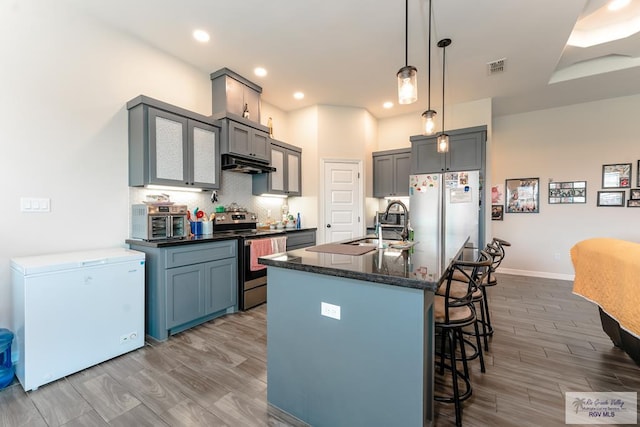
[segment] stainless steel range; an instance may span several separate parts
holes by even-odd
[[[277,252],[277,249],[286,250],[286,235],[284,230],[257,230],[257,218],[255,214],[238,207],[232,210],[227,210],[223,213],[216,213],[214,230],[216,234],[225,233],[238,237],[238,268],[239,286],[238,305],[241,310],[247,310],[266,302],[267,292],[267,271],[265,267],[256,263],[256,258],[262,255]]]

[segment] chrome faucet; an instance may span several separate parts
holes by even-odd
[[[403,241],[407,241],[409,234],[408,230],[409,218],[409,212],[406,206],[402,201],[398,200],[393,200],[389,202],[389,203],[386,209],[384,219],[386,220],[388,217],[389,211],[392,206],[397,204],[397,205],[401,206],[404,212],[404,222],[403,229],[401,233],[401,237]]]

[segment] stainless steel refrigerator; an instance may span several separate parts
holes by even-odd
[[[460,242],[467,236],[471,236],[466,246],[477,248],[481,243],[481,199],[480,176],[479,171],[467,171],[463,172],[450,172],[439,174],[419,174],[410,176],[410,222],[415,234],[415,240],[425,244],[430,244],[440,255],[437,263],[441,266],[448,263],[447,257],[454,245],[460,246]]]

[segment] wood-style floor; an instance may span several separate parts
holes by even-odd
[[[296,425],[293,420],[268,408],[266,401],[266,305],[247,312],[229,315],[172,337],[166,342],[153,344],[26,393],[17,382],[0,392],[0,426],[285,426]],[[571,294],[572,282],[504,275],[498,275],[498,286],[489,289],[492,318],[496,331],[486,355],[487,371],[481,375],[476,359],[472,364],[473,396],[463,404],[463,426],[564,426],[564,391],[640,391],[640,368],[622,351],[614,347],[601,328],[597,309],[593,304]],[[453,405],[437,403],[436,408],[436,426],[453,425]]]

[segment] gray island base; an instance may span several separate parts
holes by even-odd
[[[287,413],[314,427],[428,426],[433,424],[434,354],[434,320],[433,305],[434,293],[451,261],[465,255],[468,236],[451,236],[445,246],[432,236],[426,235],[410,249],[377,248],[360,256],[341,255],[304,250],[296,250],[260,258],[259,262],[268,266],[267,351],[267,398],[269,405]]]
[[[415,426],[430,425],[433,415],[433,330],[432,311],[433,291],[389,285],[269,266],[268,307],[267,322],[268,334],[267,349],[267,393],[268,403],[313,426]],[[340,320],[321,315],[322,302],[340,306]]]

